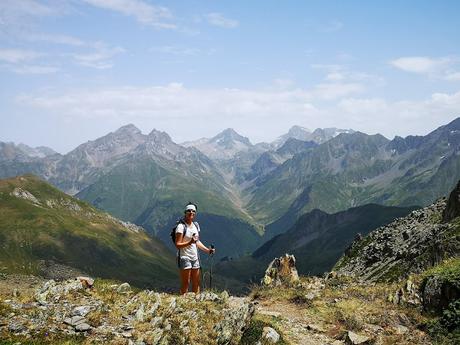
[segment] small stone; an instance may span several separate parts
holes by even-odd
[[[305,297],[307,300],[311,301],[317,297],[317,294],[312,292],[310,292],[306,294]]]
[[[84,317],[80,316],[72,316],[74,317],[64,319],[64,323],[68,324],[69,325],[74,326],[74,327],[82,323],[85,323],[86,321],[86,319]]]
[[[169,308],[171,311],[175,311],[173,310],[175,309],[177,305],[175,297],[174,299],[173,297],[170,303]]]
[[[157,316],[155,317],[151,320],[151,326],[154,327],[162,321],[162,317]]]
[[[212,292],[204,292],[200,294],[195,297],[200,301],[216,301],[220,299],[218,295]]]
[[[280,336],[273,328],[269,327],[265,327],[263,328],[262,339],[263,339],[267,341],[268,343],[275,344],[279,341],[280,337]]]
[[[408,328],[402,325],[397,325],[395,328],[395,330],[396,334],[401,335],[406,333],[410,330]]]
[[[71,315],[74,316],[85,316],[91,311],[91,307],[89,306],[80,306],[73,309]]]
[[[370,330],[374,333],[378,333],[383,331],[384,330],[381,326],[372,324],[366,324],[366,328]]]
[[[12,293],[12,296],[16,298],[19,297],[20,293],[18,289],[15,288]]]
[[[81,323],[75,326],[75,330],[81,332],[87,331],[91,329],[91,326],[89,324],[85,323]]]
[[[131,338],[133,336],[131,332],[130,331],[126,331],[122,333],[122,336],[125,338]]]
[[[26,329],[24,325],[21,324],[16,322],[11,322],[8,327],[9,331],[16,333],[18,333],[24,331]]]
[[[125,282],[125,283],[122,284],[118,286],[117,291],[117,292],[122,293],[127,293],[131,292],[131,288],[130,284]]]
[[[141,305],[137,311],[136,312],[135,316],[136,320],[140,322],[144,322],[145,316],[144,308],[144,304],[141,304]]]
[[[223,301],[227,301],[229,297],[229,294],[225,289],[222,293],[221,291],[220,297]]]
[[[369,337],[357,334],[351,331],[348,331],[345,340],[347,344],[356,345],[362,344],[366,344],[370,339]]]

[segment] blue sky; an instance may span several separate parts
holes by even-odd
[[[394,135],[424,134],[460,116],[460,3],[456,1],[177,1],[123,0],[1,0],[0,5],[0,141],[22,142],[32,146],[45,145],[64,153],[85,142],[106,134],[127,123],[133,123],[146,134],[154,128],[168,132],[178,142],[213,136],[229,126],[256,142],[273,140],[295,124],[309,128],[326,127],[350,128],[371,134],[380,133],[392,139]]]

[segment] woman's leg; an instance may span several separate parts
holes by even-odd
[[[191,271],[192,289],[193,292],[198,293],[200,292],[200,269],[192,269],[189,271]]]
[[[185,294],[188,290],[191,273],[192,270],[190,269],[180,269],[181,287],[180,292],[181,294]]]

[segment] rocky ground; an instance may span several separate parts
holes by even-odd
[[[80,281],[75,279],[58,282],[51,280],[44,282],[35,278],[3,275],[0,284],[2,293],[0,303],[0,339],[14,343],[28,343],[34,339],[34,343],[72,343],[155,344],[225,344],[238,342],[254,311],[254,305],[244,298],[231,297],[225,292],[219,293],[207,292],[197,295],[190,293],[182,297],[145,290],[134,290],[127,283],[119,284],[97,279],[93,288],[85,288]]]
[[[70,279],[59,282],[28,276],[1,274],[0,279],[0,344],[185,344],[228,344],[257,345],[276,344],[280,345],[295,344],[313,345],[368,344],[454,344],[449,338],[436,339],[429,331],[437,317],[425,310],[424,299],[430,303],[441,303],[436,296],[436,289],[443,290],[445,286],[428,283],[433,279],[438,282],[458,271],[459,262],[450,260],[442,271],[438,268],[424,276],[414,276],[409,280],[398,283],[365,283],[348,276],[331,273],[325,277],[297,277],[290,272],[289,282],[273,275],[270,284],[254,286],[250,295],[244,298],[231,297],[226,291],[218,293],[207,291],[198,295],[191,293],[181,296],[131,288],[128,284],[96,279],[93,288],[85,288],[79,279]],[[426,296],[423,289],[427,290],[428,284],[431,296]]]
[[[427,320],[420,312],[420,306],[408,306],[395,303],[389,298],[397,289],[397,285],[357,283],[349,278],[333,276],[328,278],[302,277],[298,283],[288,287],[284,286],[272,287],[260,287],[254,290],[251,295],[256,304],[256,311],[255,318],[272,325],[282,336],[283,340],[289,344],[335,344],[433,344],[430,336],[420,328]]]

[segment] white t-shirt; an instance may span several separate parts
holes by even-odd
[[[193,243],[189,245],[180,249],[179,250],[179,255],[188,257],[191,260],[197,260],[198,258],[198,253],[196,245],[196,243]],[[186,230],[182,241],[185,242],[191,240],[194,235],[199,235],[199,230],[195,225],[192,221],[192,223],[189,227],[189,225],[186,226]],[[179,223],[176,229],[176,233],[184,233],[185,224]]]

